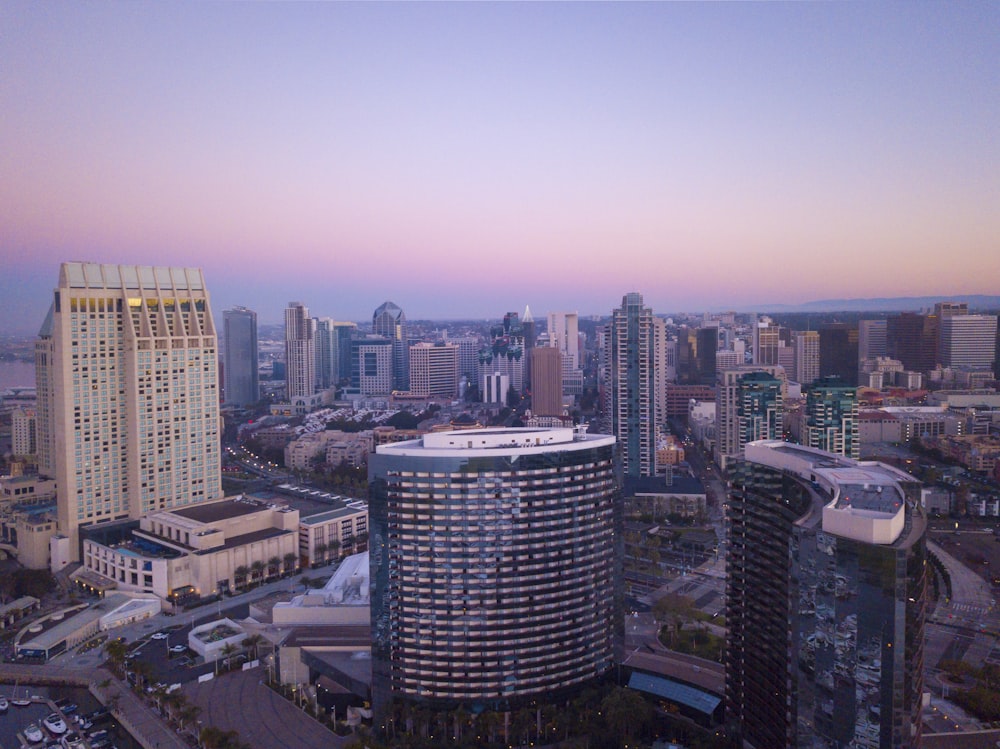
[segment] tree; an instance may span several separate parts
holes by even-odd
[[[250,564],[251,581],[258,581],[262,578],[265,567],[264,561],[256,560]]]
[[[118,638],[108,641],[105,646],[105,649],[111,669],[121,679],[124,674],[124,662],[128,652],[128,646],[123,639]]]
[[[235,655],[240,650],[234,643],[227,643],[222,647],[221,653],[225,658],[226,669],[229,670],[231,666],[231,656]]]
[[[643,734],[651,723],[653,716],[653,709],[637,691],[622,687],[616,687],[601,701],[601,713],[614,736],[619,738],[623,746],[629,743],[634,736]]]
[[[252,660],[257,658],[259,645],[264,639],[262,635],[257,633],[253,633],[243,640],[243,645],[251,655]]]
[[[325,543],[321,542],[315,545],[315,549],[316,561],[321,564],[325,562],[329,546]]]
[[[245,565],[240,565],[235,568],[234,573],[234,578],[235,586],[238,588],[245,586],[251,569]]]
[[[267,573],[268,577],[277,577],[281,569],[282,562],[280,557],[276,556],[272,556],[267,561]]]
[[[298,555],[293,552],[288,552],[283,556],[284,570],[286,574],[291,574],[295,572],[298,560]]]

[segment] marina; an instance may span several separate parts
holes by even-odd
[[[98,701],[87,689],[80,687],[18,685],[17,703],[12,699],[14,684],[0,684],[0,695],[11,705],[20,704],[0,713],[0,745],[5,749],[29,748],[36,749],[138,749],[139,745],[107,712]]]

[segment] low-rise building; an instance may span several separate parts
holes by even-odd
[[[303,564],[312,566],[351,553],[359,546],[363,546],[367,543],[368,529],[368,505],[360,500],[341,499],[332,509],[301,518],[299,526],[299,542],[298,551]]]

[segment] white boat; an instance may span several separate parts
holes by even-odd
[[[23,729],[23,734],[26,741],[32,744],[40,742],[44,740],[44,735],[40,728],[35,724],[30,724]]]
[[[3,714],[7,712],[9,708],[9,703],[8,699],[4,696],[0,695],[0,714]]]
[[[63,735],[67,730],[67,725],[62,716],[58,713],[52,713],[43,719],[43,726],[54,735]]]
[[[16,681],[15,684],[10,701],[10,704],[20,707],[28,706],[32,704],[26,692],[23,696],[18,697],[18,685]]]

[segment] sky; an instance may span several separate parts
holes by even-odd
[[[510,309],[608,314],[628,291],[639,290],[656,313],[841,298],[1000,293],[1000,3],[627,3],[288,3],[6,2],[0,12],[0,331],[35,332],[45,315],[62,260],[202,267],[216,310],[244,304],[275,323],[289,300],[303,301],[314,315],[362,321],[389,298],[412,319],[497,318]]]

